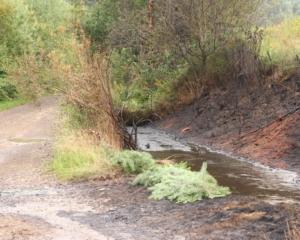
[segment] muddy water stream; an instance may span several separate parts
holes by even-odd
[[[171,159],[177,162],[186,162],[190,165],[192,169],[196,171],[200,169],[204,161],[208,161],[208,170],[218,181],[220,185],[229,186],[234,194],[253,196],[263,198],[269,202],[300,202],[300,183],[299,176],[294,172],[269,168],[244,159],[239,159],[231,157],[223,153],[214,152],[204,147],[194,147],[190,145],[181,143],[174,137],[166,134],[150,127],[138,128],[138,141],[139,147],[143,150],[148,151],[157,159]]]

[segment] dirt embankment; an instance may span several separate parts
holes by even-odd
[[[267,83],[249,83],[248,85],[237,83],[231,83],[222,89],[217,89],[205,93],[194,103],[180,111],[173,114],[159,123],[159,126],[168,132],[174,134],[188,141],[197,144],[207,145],[215,149],[227,151],[239,156],[256,160],[266,165],[278,168],[291,169],[300,172],[300,69],[293,74],[280,81]]]

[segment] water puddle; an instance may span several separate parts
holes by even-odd
[[[193,170],[200,170],[203,162],[208,161],[208,170],[218,181],[222,185],[229,186],[234,194],[238,194],[266,198],[271,202],[296,202],[300,201],[300,185],[299,176],[294,172],[282,170],[277,170],[257,165],[245,160],[237,159],[225,155],[220,153],[213,152],[205,148],[198,147],[195,149],[180,143],[171,136],[149,127],[139,128],[139,139],[138,143],[141,149],[149,152],[157,159],[171,159],[177,162],[188,162]]]

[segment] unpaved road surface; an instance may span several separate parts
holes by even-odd
[[[179,205],[165,201],[154,201],[148,199],[149,193],[143,188],[130,185],[131,178],[122,178],[104,182],[99,181],[80,183],[59,183],[46,169],[47,162],[51,159],[51,155],[54,138],[55,126],[58,119],[58,102],[56,98],[44,98],[37,104],[30,104],[0,113],[0,240],[100,240],[105,239],[128,240],[202,240],[213,239],[220,240],[243,239],[262,239],[283,240],[287,229],[287,221],[293,229],[300,225],[300,212],[297,204],[282,205],[282,204],[273,205],[257,199],[234,195],[227,198],[203,201],[193,204]]]
[[[65,186],[57,183],[51,176],[46,173],[46,166],[45,161],[50,159],[55,123],[58,118],[58,100],[52,97],[50,98],[44,98],[36,103],[18,107],[8,111],[0,113],[0,240],[42,239],[41,240],[53,239],[57,240],[64,239],[80,240],[109,239],[98,232],[78,222],[59,216],[60,212],[76,211],[79,215],[82,212],[94,212],[88,204],[79,203],[76,199],[76,190],[71,187]]]

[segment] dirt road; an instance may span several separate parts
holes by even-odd
[[[149,193],[144,189],[129,184],[130,178],[123,178],[104,182],[68,183],[59,183],[51,174],[46,171],[46,163],[50,160],[54,138],[55,126],[58,119],[58,100],[51,97],[40,100],[39,104],[30,104],[0,113],[0,240],[100,240],[105,239],[128,240],[199,240],[214,239],[218,240],[245,239],[284,239],[284,235],[287,230],[287,220],[293,226],[299,222],[298,205],[273,205],[257,199],[237,195],[221,199],[203,201],[193,204],[179,205],[165,201],[153,201],[148,199]]]
[[[50,98],[44,98],[37,103],[18,107],[8,111],[0,113],[0,240],[21,239],[40,239],[44,240],[51,239],[70,239],[74,240],[97,239],[109,239],[99,233],[84,225],[64,217],[60,217],[59,213],[63,211],[71,211],[92,212],[91,207],[86,204],[79,203],[74,196],[76,193],[71,186],[68,187],[57,183],[50,175],[46,174],[46,167],[45,161],[50,159],[52,142],[53,144],[55,123],[58,118],[58,100],[52,97]]]

